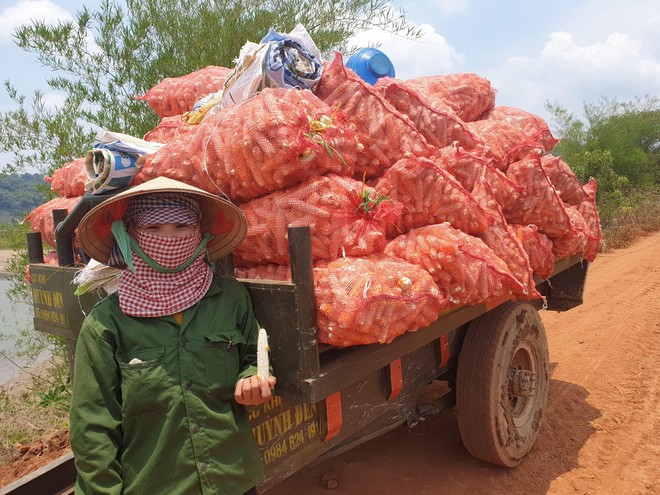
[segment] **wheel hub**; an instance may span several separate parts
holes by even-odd
[[[509,372],[509,388],[511,395],[521,398],[527,398],[533,395],[533,372],[529,370],[519,369],[511,369]]]

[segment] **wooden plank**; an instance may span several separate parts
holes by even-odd
[[[67,453],[59,458],[32,472],[20,479],[0,489],[0,495],[46,495],[51,494],[55,495],[68,493],[72,493],[76,477],[76,472],[72,453]]]
[[[276,282],[240,280],[247,288],[251,296],[257,321],[268,332],[271,364],[278,380],[277,389],[279,393],[288,398],[298,398],[302,397],[303,365],[309,361],[308,353],[316,351],[301,347],[298,327],[300,318],[298,312],[298,296],[296,288],[293,284],[286,282],[274,283]]]
[[[313,274],[311,236],[309,226],[302,227],[292,227],[288,229],[288,236],[290,256],[290,263],[292,280],[297,289],[298,299],[297,314],[298,320],[298,346],[304,351],[300,354],[301,376],[303,383],[318,375],[320,368],[317,334],[318,334]]]

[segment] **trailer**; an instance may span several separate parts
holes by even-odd
[[[553,274],[547,280],[535,279],[543,299],[519,301],[503,299],[442,312],[434,323],[416,331],[403,334],[390,343],[338,348],[318,343],[310,235],[308,227],[289,227],[291,282],[241,279],[250,293],[258,321],[268,330],[272,366],[278,381],[273,399],[265,405],[249,408],[249,416],[266,473],[260,492],[268,490],[309,464],[328,458],[404,424],[414,427],[421,416],[456,406],[460,433],[467,450],[478,459],[510,468],[520,463],[532,447],[538,435],[546,407],[550,374],[547,341],[539,310],[566,311],[582,303],[588,264],[580,255],[556,262]],[[40,233],[27,234],[33,297],[35,330],[66,338],[71,362],[76,339],[84,317],[99,298],[95,293],[75,297],[72,282],[75,273],[72,235],[81,217],[103,198],[87,194],[71,212],[54,210],[59,266],[44,265]],[[442,382],[446,391],[434,404],[420,405],[420,392],[431,383]],[[224,274],[234,273],[230,255],[215,266],[217,271]],[[37,493],[18,483],[14,489],[5,493]],[[66,476],[72,477],[76,470],[69,467]]]

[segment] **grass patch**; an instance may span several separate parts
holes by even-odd
[[[3,433],[0,439],[0,466],[14,462],[20,455],[19,445],[29,445],[42,438],[51,435],[64,428],[68,428],[68,412],[70,401],[70,394],[67,381],[68,368],[62,360],[56,358],[40,366],[33,374],[0,388],[0,426]]]
[[[28,222],[22,224],[16,223],[0,223],[0,249],[5,250],[13,250],[26,249],[26,234],[32,231]]]
[[[660,231],[660,189],[632,190],[625,197],[625,205],[612,207],[607,204],[598,206],[601,223],[603,239],[602,250],[605,252],[630,246],[638,238]]]

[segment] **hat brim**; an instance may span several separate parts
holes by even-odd
[[[164,177],[158,177],[108,198],[88,212],[79,223],[77,236],[78,242],[88,256],[106,264],[116,241],[110,229],[113,222],[122,218],[131,198],[147,194],[170,193],[185,193],[194,195],[200,203],[201,217],[200,226],[203,233],[211,233],[215,236],[206,244],[210,261],[216,261],[233,251],[245,238],[247,231],[247,221],[242,211],[227,199],[175,180]]]

